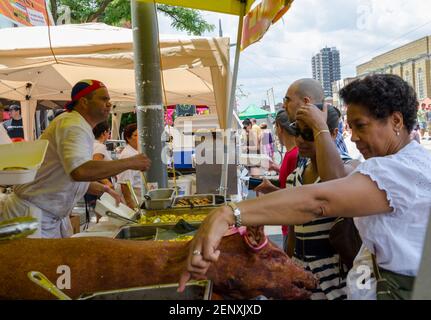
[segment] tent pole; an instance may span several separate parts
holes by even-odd
[[[162,101],[162,91],[158,33],[158,29],[155,4],[136,0],[132,0],[131,4],[133,39],[133,43],[135,75],[137,118],[140,151],[148,156],[152,162],[151,168],[145,173],[148,184],[153,183],[157,183],[157,188],[166,188],[168,183],[167,174],[167,168],[162,159],[162,152],[164,149],[164,142],[161,138],[164,130],[164,111]],[[144,186],[140,189],[144,191]]]
[[[231,132],[233,113],[234,106],[236,101],[235,97],[236,89],[237,77],[238,73],[240,52],[242,36],[243,25],[243,21],[246,9],[247,1],[241,0],[241,11],[239,16],[239,20],[237,36],[235,56],[233,73],[228,106],[227,110],[226,119],[226,131],[224,135],[224,160],[222,166],[221,175],[221,179],[219,191],[220,194],[227,198],[228,173],[229,157],[229,150],[231,139]]]

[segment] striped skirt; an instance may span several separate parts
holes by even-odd
[[[346,299],[346,284],[340,273],[340,266],[342,269],[339,256],[329,242],[329,232],[334,223],[335,218],[318,218],[306,224],[295,226],[295,249],[294,260],[301,266],[308,271],[312,272],[319,281],[319,286],[312,293],[311,300],[327,300]]]
[[[327,258],[318,258],[308,257],[303,260],[293,257],[292,260],[306,270],[312,272],[318,281],[318,287],[312,291],[311,300],[344,300],[347,298],[346,289],[346,280],[341,278],[339,266],[339,255],[335,255]]]

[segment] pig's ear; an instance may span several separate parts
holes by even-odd
[[[264,232],[264,226],[254,226],[250,227],[250,226],[246,228],[248,229],[244,235],[244,239],[247,244],[253,249],[255,250],[259,250],[263,248],[268,242],[267,238]]]

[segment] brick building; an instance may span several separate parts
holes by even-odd
[[[356,67],[357,77],[363,77],[369,74],[380,73],[388,73],[398,75],[411,84],[415,89],[419,100],[423,100],[427,97],[431,97],[431,36],[427,36],[382,54],[371,59],[371,60]]]

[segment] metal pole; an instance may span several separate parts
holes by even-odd
[[[271,111],[271,102],[269,94],[270,89],[269,88],[266,92],[268,101],[268,105],[269,105]],[[265,107],[267,105],[265,102]]]
[[[233,74],[229,100],[226,118],[226,133],[224,137],[224,161],[222,167],[220,189],[220,194],[225,196],[225,200],[227,197],[228,171],[229,154],[229,150],[231,138],[231,131],[233,112],[234,107],[235,103],[235,97],[237,78],[238,72],[240,51],[242,35],[243,24],[243,20],[246,10],[246,1],[241,1],[241,12],[239,18],[236,46]]]
[[[274,112],[275,114],[275,106],[276,104],[275,99],[273,86],[271,89],[273,101],[273,105],[271,106],[273,106],[271,110],[271,112]]]
[[[146,172],[146,180],[151,184],[157,183],[158,188],[167,188],[167,169],[162,160],[162,153],[165,143],[162,139],[162,134],[164,130],[164,110],[162,102],[162,91],[158,34],[158,29],[155,4],[144,2],[137,0],[132,0],[131,5],[133,40],[135,75],[136,90],[137,122],[139,137],[139,143],[141,152],[146,154],[152,161],[151,169]]]
[[[221,19],[219,19],[219,37],[223,37],[223,33],[222,28]]]

